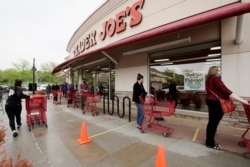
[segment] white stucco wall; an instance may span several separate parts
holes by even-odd
[[[222,68],[222,79],[223,81],[227,87],[238,95],[245,97],[250,97],[250,85],[249,87],[250,79],[250,74],[249,76],[250,68],[250,52],[246,52],[248,53],[235,54],[227,55],[223,55],[222,58],[222,63],[223,61]]]
[[[250,23],[250,15],[245,13],[244,18],[245,16],[244,25],[243,23],[244,28],[242,32],[242,43],[238,44],[235,44],[236,31],[237,21],[237,17],[229,18],[222,21],[221,26],[221,32],[222,54],[222,79],[229,89],[230,89],[238,95],[245,97],[250,97],[250,86],[249,88],[250,79],[249,75],[250,69],[250,37],[249,39],[250,33],[249,29]]]
[[[116,91],[132,91],[133,89],[133,85],[137,80],[137,74],[139,73],[143,75],[144,77],[144,86],[147,92],[148,90],[148,72],[147,59],[148,59],[146,54],[136,54],[138,55],[122,56],[120,58],[120,62],[116,67],[116,78],[115,76]]]

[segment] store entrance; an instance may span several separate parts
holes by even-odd
[[[90,91],[93,93],[103,95],[110,97],[114,94],[115,90],[115,68],[113,63],[111,62],[103,64],[98,64],[94,66],[88,67],[84,69],[83,70],[83,78],[85,79]]]

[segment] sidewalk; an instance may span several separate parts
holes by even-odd
[[[52,104],[52,100],[49,100],[47,116],[48,120],[48,127],[36,125],[29,133],[26,123],[26,113],[24,105],[22,114],[23,126],[19,132],[18,138],[13,138],[8,126],[8,122],[7,115],[0,111],[2,123],[8,128],[6,136],[6,142],[4,146],[8,154],[15,158],[21,149],[22,157],[33,162],[36,167],[59,167],[63,166],[78,167],[151,167],[155,165],[158,147],[161,144],[165,150],[165,157],[168,167],[181,167],[179,166],[192,167],[196,166],[203,167],[233,167],[238,166],[245,167],[249,167],[250,161],[242,156],[242,153],[248,151],[247,148],[242,148],[237,145],[240,140],[240,136],[231,135],[219,132],[217,136],[217,141],[223,145],[224,151],[217,151],[212,149],[206,148],[203,144],[205,136],[205,130],[203,125],[194,126],[186,122],[182,118],[182,125],[177,124],[179,118],[172,117],[164,119],[166,124],[174,129],[174,133],[168,137],[163,137],[162,134],[148,131],[144,133],[140,133],[135,127],[135,117],[132,118],[132,122],[128,122],[128,118],[120,119],[115,112],[114,116],[100,114],[93,117],[90,113],[82,114],[79,108],[68,108],[63,99],[61,105],[56,105]],[[86,123],[88,135],[92,141],[81,146],[76,140],[80,137],[82,121]]]

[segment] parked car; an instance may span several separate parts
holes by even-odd
[[[22,91],[28,91],[28,86],[22,86]]]
[[[185,91],[184,88],[184,86],[182,85],[177,85],[176,87],[177,91],[181,92]],[[169,91],[169,88],[165,88],[167,89],[161,89],[166,93],[170,92]]]
[[[39,90],[44,90],[45,92],[47,85],[48,84],[43,84],[39,86],[38,89]]]
[[[4,91],[5,93],[10,91],[8,90],[10,89],[9,86],[5,85],[0,85],[0,89]]]

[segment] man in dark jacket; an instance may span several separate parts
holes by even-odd
[[[24,98],[29,98],[29,96],[24,94],[23,93],[21,87],[22,81],[18,79],[16,79],[14,85],[14,87],[10,88],[7,100],[6,101],[5,110],[9,119],[9,125],[13,133],[13,137],[17,137],[18,135],[17,130],[16,132],[15,119],[16,121],[18,130],[20,128],[22,124],[21,121],[21,114],[22,108],[21,99]]]

